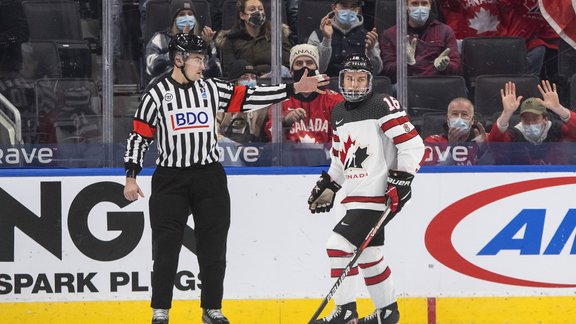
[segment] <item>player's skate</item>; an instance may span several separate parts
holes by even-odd
[[[152,324],[168,324],[168,309],[153,309]]]
[[[202,316],[202,323],[205,324],[228,324],[230,323],[228,319],[224,316],[220,309],[203,309]]]
[[[361,324],[398,324],[400,316],[398,309],[397,303],[396,302],[384,308],[377,309],[371,314],[367,316],[360,319],[358,323]]]
[[[316,323],[344,324],[358,324],[358,314],[356,310],[356,302],[352,302],[344,305],[337,305],[336,307],[329,316],[316,320],[315,324]]]

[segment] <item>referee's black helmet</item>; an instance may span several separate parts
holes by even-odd
[[[177,52],[181,52],[185,61],[190,53],[196,53],[206,55],[208,51],[207,45],[201,37],[193,34],[179,33],[173,36],[169,44],[169,56],[171,61],[173,62]]]

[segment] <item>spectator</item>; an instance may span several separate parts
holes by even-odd
[[[484,127],[481,122],[475,120],[474,107],[470,99],[459,97],[452,100],[448,105],[446,122],[443,126],[444,130],[442,133],[429,136],[425,138],[426,150],[422,164],[427,165],[466,165],[487,164],[478,162],[489,160],[489,156],[486,143],[487,134]]]
[[[521,104],[522,96],[517,97],[515,84],[509,81],[501,91],[503,110],[500,116],[494,124],[488,137],[488,141],[493,148],[497,164],[568,164],[567,152],[559,145],[551,144],[567,140],[576,141],[576,114],[560,104],[556,88],[556,84],[550,85],[549,81],[543,80],[538,88],[543,98],[528,98]],[[513,126],[509,126],[510,119],[520,105],[520,111],[520,122]],[[559,120],[554,120],[547,110],[548,109],[558,116]],[[496,142],[514,143],[514,145],[499,146]]]
[[[498,0],[501,9],[505,28],[500,36],[515,36],[524,38],[526,42],[528,72],[539,77],[544,61],[544,59],[547,49],[558,52],[558,44],[559,36],[547,22],[540,11],[539,7],[538,0],[527,0],[523,1],[511,0]]]
[[[23,8],[21,2],[16,0],[9,0],[0,2],[0,78],[9,79],[14,78],[18,73],[22,67],[22,56],[21,45],[29,39],[29,29]]]
[[[170,4],[170,15],[172,23],[169,30],[161,31],[154,34],[146,46],[146,71],[149,76],[153,78],[162,74],[168,71],[173,67],[169,57],[168,45],[172,36],[180,32],[185,33],[192,33],[196,35],[201,35],[205,42],[213,46],[213,38],[215,33],[210,27],[205,26],[201,32],[195,14],[193,4],[191,0],[172,0]],[[210,53],[207,69],[203,72],[205,77],[217,77],[221,76],[220,67],[215,57],[214,53]]]
[[[344,99],[341,94],[328,89],[323,95],[315,92],[309,93],[301,93],[290,96],[288,99],[282,102],[282,113],[283,117],[282,124],[284,128],[285,139],[293,142],[302,143],[330,143],[332,136],[332,126],[330,122],[330,118],[333,108]],[[296,82],[301,79],[306,70],[308,75],[312,75],[316,74],[318,68],[319,56],[317,48],[315,46],[307,44],[300,44],[293,47],[290,52],[290,72]],[[265,127],[267,133],[271,138],[271,131],[272,121],[270,117]]]
[[[370,60],[374,70],[371,72],[375,75],[380,74],[382,67],[382,63],[378,41],[378,35],[374,27],[371,31],[367,31],[364,26],[364,19],[361,13],[361,1],[357,0],[335,0],[332,6],[332,10],[321,20],[319,29],[312,32],[308,39],[308,43],[318,47],[319,55],[319,68],[320,72],[324,72],[330,76],[338,76],[340,71],[340,67],[345,58],[352,54],[365,53]]]
[[[263,129],[265,119],[267,115],[267,108],[254,111],[246,112],[228,113],[218,112],[217,117],[221,142],[231,141],[237,143],[244,144],[256,142],[263,142]],[[244,60],[238,60],[232,63],[229,80],[234,82],[238,85],[242,85],[248,87],[255,87],[257,84],[257,75],[254,67]]]
[[[230,72],[232,62],[241,59],[246,60],[254,66],[259,75],[268,73],[271,69],[271,24],[266,18],[262,1],[258,0],[238,0],[237,7],[239,18],[234,26],[230,30],[222,31],[218,34],[217,41],[217,45],[221,50],[224,73],[227,76]],[[282,32],[282,51],[283,65],[282,77],[289,77],[289,71],[287,67],[289,62],[288,59],[291,46],[288,38],[290,33],[288,25],[283,25]]]
[[[431,0],[407,0],[408,10],[408,24],[407,28],[408,36],[407,53],[408,75],[443,75],[458,74],[460,70],[460,57],[457,48],[456,38],[452,29],[447,25],[430,16]],[[397,70],[396,45],[397,26],[393,26],[382,33],[380,40],[380,46],[383,65],[383,74],[387,76],[395,83]]]
[[[445,23],[453,29],[457,40],[459,51],[461,48],[461,43],[463,39],[469,37],[492,36],[499,36],[503,27],[503,23],[500,16],[500,7],[497,0],[479,1],[475,1],[464,2],[456,0],[438,0],[438,4]]]

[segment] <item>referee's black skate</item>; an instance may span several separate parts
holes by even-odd
[[[399,322],[400,314],[398,310],[398,306],[396,302],[384,308],[377,309],[371,314],[367,316],[360,319],[358,323],[361,324],[396,324]]]
[[[341,305],[337,305],[335,309],[333,310],[331,314],[326,317],[316,320],[315,324],[316,323],[321,324],[319,323],[342,324],[358,324],[358,314],[356,310],[356,302],[352,302],[347,304]]]
[[[228,324],[230,323],[228,319],[224,316],[220,309],[203,309],[202,316],[202,323],[205,324]]]
[[[168,316],[168,309],[153,309],[152,324],[168,324],[169,317]]]

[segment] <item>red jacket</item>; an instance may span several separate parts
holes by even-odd
[[[439,8],[444,18],[445,23],[453,29],[457,39],[463,39],[467,37],[488,36],[498,36],[503,28],[503,24],[498,0],[476,1],[446,0],[438,0]]]
[[[542,45],[552,49],[558,49],[558,42],[559,36],[549,24],[543,16],[539,9],[538,0],[498,0],[501,5],[502,16],[504,21],[505,26],[501,36],[515,36],[524,38],[526,41],[527,51]]]
[[[423,30],[408,27],[408,33],[411,40],[415,37],[419,38],[416,49],[415,59],[417,64],[412,65],[408,65],[408,75],[451,75],[460,73],[460,55],[457,47],[456,38],[453,30],[449,26],[434,19],[425,25]],[[397,67],[396,52],[396,34],[397,30],[396,26],[393,26],[383,32],[380,38],[381,57],[383,62],[383,67],[382,74],[391,78],[395,83]],[[450,62],[447,68],[443,71],[439,71],[434,67],[433,62],[446,48],[450,48]],[[420,37],[418,34],[419,31],[423,31]]]
[[[566,148],[562,142],[569,141],[576,141],[576,113],[571,111],[569,120],[565,123],[560,121],[554,120],[543,143],[535,145],[527,141],[521,132],[511,124],[505,132],[501,132],[499,128],[495,123],[492,127],[491,131],[488,135],[488,142],[496,160],[496,164],[519,164],[534,165],[565,164],[569,163],[569,159]],[[507,144],[501,144],[502,142]]]
[[[323,94],[314,93],[306,98],[300,95],[292,96],[282,102],[282,116],[284,117],[292,110],[298,108],[302,108],[306,110],[306,118],[294,123],[284,132],[286,140],[302,143],[331,143],[332,135],[332,126],[330,122],[331,113],[336,104],[344,100],[341,94],[330,90],[324,90],[327,92]],[[270,110],[268,119],[265,129],[267,136],[271,139],[271,131],[272,119]]]

